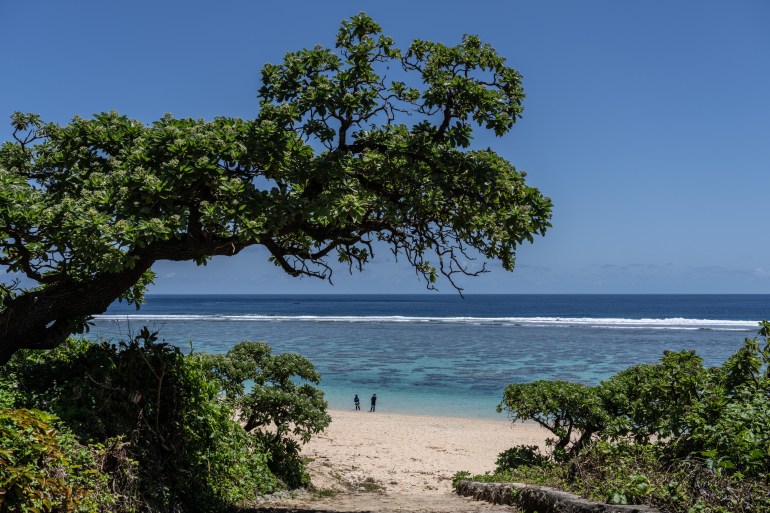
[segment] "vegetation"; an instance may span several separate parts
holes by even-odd
[[[500,260],[505,269],[513,270],[517,247],[550,227],[551,201],[525,182],[525,175],[490,149],[471,149],[475,129],[505,135],[522,112],[521,76],[476,36],[466,36],[455,47],[418,39],[402,50],[364,13],[342,22],[333,50],[317,47],[287,54],[282,64],[263,66],[257,119],[216,118],[209,121],[164,117],[149,126],[111,111],[58,126],[30,113],[12,115],[13,140],[0,145],[0,262],[5,276],[0,283],[0,455],[0,509],[15,511],[213,511],[281,484],[297,486],[308,482],[298,447],[330,423],[323,396],[314,386],[320,379],[310,362],[296,355],[272,355],[265,344],[246,342],[224,355],[183,355],[145,329],[129,342],[92,344],[68,338],[87,329],[89,320],[118,299],[138,306],[154,277],[152,266],[160,260],[191,260],[201,265],[216,255],[233,255],[252,245],[265,247],[273,263],[291,275],[331,279],[331,258],[361,271],[378,243],[407,260],[432,289],[441,274],[457,289],[456,276],[485,273],[485,264],[473,266],[476,256]],[[233,420],[236,410],[244,426]]]
[[[287,54],[281,64],[266,64],[262,70],[258,117],[252,120],[217,118],[211,121],[165,117],[148,126],[113,112],[75,119],[65,126],[45,122],[33,114],[12,115],[13,140],[0,146],[0,263],[8,273],[0,285],[0,365],[21,349],[52,349],[86,328],[90,316],[103,312],[115,299],[141,304],[147,285],[153,281],[152,265],[159,260],[191,260],[201,264],[216,255],[233,255],[252,245],[266,247],[273,263],[291,275],[331,278],[330,258],[360,269],[369,261],[376,241],[406,259],[431,288],[441,274],[455,287],[457,274],[476,275],[486,269],[472,264],[477,255],[500,260],[505,269],[514,269],[516,247],[550,227],[551,201],[526,183],[522,172],[490,149],[470,149],[478,126],[502,137],[522,114],[522,79],[494,50],[474,36],[466,36],[455,47],[418,39],[401,51],[365,13],[342,22],[333,50],[317,47]]]
[[[54,416],[38,410],[12,409],[0,409],[0,510],[5,511],[83,511],[107,509],[119,500],[108,488],[107,475],[99,471],[96,460],[97,452],[78,444],[74,437],[66,428],[56,425],[57,420]]]
[[[514,420],[533,420],[554,434],[555,438],[549,440],[549,445],[553,445],[553,455],[562,460],[581,449],[600,428],[606,415],[593,389],[584,385],[561,381],[538,381],[526,384],[510,385],[504,392],[503,404],[510,417]],[[524,449],[517,451],[517,459],[530,452]],[[502,405],[497,409],[501,411]]]
[[[746,339],[743,346],[720,366],[707,369],[694,351],[665,352],[658,364],[633,366],[592,388],[559,381],[508,385],[498,410],[506,412],[515,421],[533,420],[554,434],[549,443],[551,452],[545,457],[534,447],[525,446],[515,447],[501,454],[495,474],[475,477],[484,480],[513,480],[552,485],[574,491],[594,499],[617,503],[644,503],[672,512],[760,512],[770,510],[770,322],[760,322],[760,338]]]
[[[375,479],[371,477],[367,477],[365,480],[359,483],[359,488],[366,492],[381,492],[383,489],[382,485],[375,480]]]
[[[261,444],[272,456],[268,461],[268,467],[291,487],[308,486],[310,482],[300,455],[300,444],[308,442],[313,434],[319,433],[329,425],[331,418],[327,413],[323,392],[311,385],[320,383],[320,377],[310,361],[300,355],[289,353],[273,356],[268,344],[255,342],[242,342],[223,355],[206,355],[207,363],[221,383],[226,394],[226,399],[239,414],[245,430],[254,434]],[[246,382],[254,383],[250,390],[246,392]],[[294,381],[295,377],[304,382],[298,385]]]
[[[115,344],[71,340],[51,352],[20,351],[0,371],[5,409],[0,409],[0,458],[5,463],[0,470],[0,511],[103,511],[215,511],[285,485],[296,486],[306,483],[306,474],[298,445],[330,423],[322,393],[310,384],[320,380],[311,363],[297,355],[272,355],[264,343],[244,342],[225,355],[181,354],[177,348],[157,341],[156,335],[145,328],[132,341]],[[252,434],[235,420],[236,406],[249,429],[249,418],[254,426],[265,426],[268,420],[274,423],[271,437],[267,431]],[[298,385],[296,379],[311,382]],[[249,389],[244,381],[254,381]]]

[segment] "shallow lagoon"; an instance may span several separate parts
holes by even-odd
[[[756,332],[756,320],[770,316],[770,296],[474,296],[464,300],[456,296],[165,296],[153,298],[137,313],[120,304],[95,320],[89,337],[121,338],[145,325],[158,330],[161,338],[186,350],[224,352],[241,340],[265,340],[278,352],[297,352],[311,359],[323,376],[322,387],[332,408],[353,408],[353,394],[358,393],[366,410],[372,393],[378,393],[378,411],[483,417],[499,416],[495,410],[506,384],[544,379],[560,379],[593,384],[629,366],[656,361],[665,349],[696,349],[708,366],[720,363]]]

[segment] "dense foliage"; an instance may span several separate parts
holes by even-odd
[[[309,360],[293,352],[272,356],[270,347],[266,343],[245,341],[235,346],[224,355],[207,355],[207,362],[214,374],[221,382],[227,399],[239,415],[245,430],[254,433],[255,437],[272,456],[268,462],[268,467],[291,487],[309,485],[309,477],[304,470],[304,465],[300,456],[300,444],[308,442],[313,434],[319,433],[329,425],[331,418],[326,411],[326,403],[320,390],[312,385],[320,383],[320,376]]]
[[[0,511],[14,512],[39,511],[55,511],[66,512],[104,510],[109,509],[117,503],[119,499],[108,488],[107,476],[99,471],[94,452],[79,444],[67,429],[57,425],[55,416],[37,410],[15,409],[2,408],[0,412]]]
[[[14,462],[10,477],[0,473],[0,483],[7,505],[20,501],[30,512],[36,493],[37,474],[45,477],[45,489],[55,500],[87,505],[80,509],[107,511],[213,511],[276,489],[280,480],[293,487],[305,483],[305,472],[294,433],[304,442],[329,424],[323,393],[308,383],[296,384],[294,378],[318,381],[319,377],[310,362],[296,355],[271,355],[269,347],[261,343],[242,343],[227,355],[181,354],[177,348],[160,342],[145,327],[132,341],[115,344],[71,340],[51,352],[19,352],[0,372],[5,407],[0,418],[0,440],[12,439],[0,457]],[[272,419],[278,429],[272,438],[252,435],[236,420],[236,406],[244,418]],[[30,446],[43,453],[28,457],[20,442],[38,434],[47,438]],[[87,464],[75,463],[55,445],[78,448],[76,455]],[[97,485],[108,491],[100,502],[86,502]],[[246,359],[244,351],[253,350],[260,358]],[[51,413],[42,413],[18,408],[37,408]],[[254,380],[249,389],[243,381]],[[39,511],[59,511],[43,507]],[[62,420],[55,424],[53,415]]]
[[[364,13],[343,22],[333,50],[319,47],[286,54],[283,63],[263,67],[257,119],[218,118],[210,121],[164,117],[149,126],[114,112],[76,119],[64,126],[44,122],[34,114],[13,115],[13,140],[0,146],[0,265],[8,273],[0,285],[0,364],[21,348],[51,349],[85,327],[90,316],[104,311],[116,298],[139,304],[158,260],[190,260],[202,264],[215,255],[233,255],[256,244],[269,250],[272,262],[290,274],[331,278],[330,258],[360,269],[371,259],[374,241],[406,259],[431,288],[440,274],[454,284],[457,273],[474,275],[486,269],[472,264],[476,256],[500,260],[504,269],[513,270],[517,247],[550,227],[551,201],[525,182],[525,175],[490,149],[470,149],[475,130],[489,130],[499,137],[509,131],[522,111],[521,77],[493,48],[468,35],[456,47],[418,39],[401,51]]]
[[[501,454],[496,473],[512,478],[552,484],[575,490],[598,499],[619,503],[649,503],[668,511],[758,512],[770,509],[770,323],[762,321],[758,338],[746,339],[742,347],[720,366],[705,369],[701,358],[693,351],[665,352],[659,363],[640,365],[625,370],[594,387],[556,381],[508,385],[498,410],[507,412],[514,421],[533,420],[554,434],[549,444],[553,449],[546,458],[534,447],[516,447]]]
[[[605,413],[593,389],[585,385],[561,381],[539,381],[531,383],[511,385],[505,389],[503,403],[497,408],[500,412],[503,406],[513,420],[533,420],[553,433],[557,437],[548,441],[553,447],[553,454],[559,458],[565,458],[567,454],[576,452],[599,430],[605,418]]]

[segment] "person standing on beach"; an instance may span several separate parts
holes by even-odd
[[[371,399],[371,405],[370,412],[374,412],[375,410],[376,403],[377,397],[374,393]]]
[[[354,401],[355,406],[355,410],[360,410],[360,402],[359,398],[357,394],[355,394]]]

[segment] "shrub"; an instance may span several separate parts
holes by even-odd
[[[508,471],[524,466],[540,466],[544,465],[550,461],[548,457],[540,453],[540,449],[536,446],[526,445],[519,445],[500,453],[496,462],[497,467],[495,471],[497,473]]]
[[[686,419],[693,406],[698,400],[701,392],[707,385],[708,374],[702,365],[702,359],[692,351],[665,351],[659,363],[638,365],[625,370],[601,383],[597,390],[601,405],[610,420],[603,435],[614,437],[632,436],[641,443],[647,443],[653,438],[681,436],[686,430]]]
[[[310,485],[310,481],[300,454],[301,444],[309,441],[312,435],[320,432],[328,426],[331,420],[327,412],[327,404],[323,397],[323,392],[312,385],[320,383],[320,376],[309,360],[297,354],[289,353],[272,355],[270,347],[263,342],[245,341],[236,345],[224,355],[206,355],[202,357],[203,364],[219,380],[229,402],[239,414],[245,430],[253,433],[270,455],[268,462],[269,469],[291,488]]]
[[[770,343],[767,338],[770,333],[770,324],[762,322],[760,332],[765,338],[763,345],[756,339],[746,339],[743,346],[721,366],[709,369],[703,367],[701,358],[693,351],[665,352],[659,363],[634,366],[606,380],[596,387],[558,381],[542,381],[507,386],[499,411],[505,410],[514,421],[532,420],[551,431],[556,437],[552,442],[554,457],[570,459],[592,438],[617,441],[631,438],[640,444],[653,444],[667,448],[660,454],[669,461],[705,457],[725,471],[761,478],[770,476],[770,388]]]
[[[18,402],[26,406],[49,409],[61,417],[81,440],[108,445],[113,440],[122,440],[127,457],[136,461],[136,491],[149,508],[166,510],[176,508],[186,511],[214,511],[230,503],[274,489],[275,481],[268,468],[264,449],[233,420],[232,404],[219,400],[219,384],[211,379],[199,358],[184,357],[176,348],[156,341],[156,335],[144,329],[132,341],[116,344],[71,341],[65,346],[52,351],[16,355],[4,373],[15,378],[18,388]]]
[[[620,503],[647,503],[678,512],[749,512],[770,510],[770,343],[770,323],[763,321],[759,333],[765,340],[746,339],[742,347],[720,366],[706,369],[694,351],[665,352],[658,364],[632,366],[594,387],[556,381],[507,386],[499,411],[506,410],[514,421],[533,420],[557,436],[551,442],[553,458],[568,463],[566,477],[545,459],[540,464],[530,449],[519,447],[500,453],[497,472],[509,472],[510,477],[533,475],[536,482],[564,480],[564,486],[597,499]]]
[[[712,468],[744,475],[768,479],[770,475],[770,397],[766,391],[752,386],[742,386],[727,396],[720,392],[708,391],[712,395],[717,395],[696,405],[687,419],[687,435],[682,437],[673,444],[680,453],[704,457]],[[719,411],[715,412],[714,403],[719,404]]]
[[[677,513],[709,512],[714,513],[752,513],[770,510],[770,490],[765,482],[749,479],[736,479],[732,476],[716,471],[701,459],[685,459],[667,462],[665,455],[666,448],[660,445],[605,441],[600,440],[584,448],[570,463],[567,478],[562,486],[574,492],[592,499],[617,504],[647,504],[668,512]]]
[[[107,488],[107,476],[98,470],[93,452],[88,448],[77,443],[71,433],[57,424],[57,418],[39,410],[15,409],[0,409],[0,510],[11,512],[44,511],[70,512],[83,511],[98,511],[116,504],[117,499]]]
[[[452,485],[453,489],[457,489],[461,481],[471,479],[471,473],[467,471],[457,471],[452,477]]]
[[[514,422],[521,420],[532,420],[554,434],[556,438],[547,440],[547,444],[553,447],[552,454],[557,459],[565,459],[586,444],[593,434],[603,429],[607,421],[606,414],[596,393],[595,387],[590,387],[580,384],[561,381],[539,381],[531,383],[510,385],[505,389],[502,403],[498,407],[498,412],[505,411]]]
[[[624,442],[616,442],[599,441],[588,446],[570,462],[568,474],[571,482],[578,483],[579,490],[595,499],[617,504],[626,504],[643,503],[648,496],[652,494],[654,487],[665,485],[667,483],[657,483],[655,478],[665,474],[659,455],[654,446]]]

